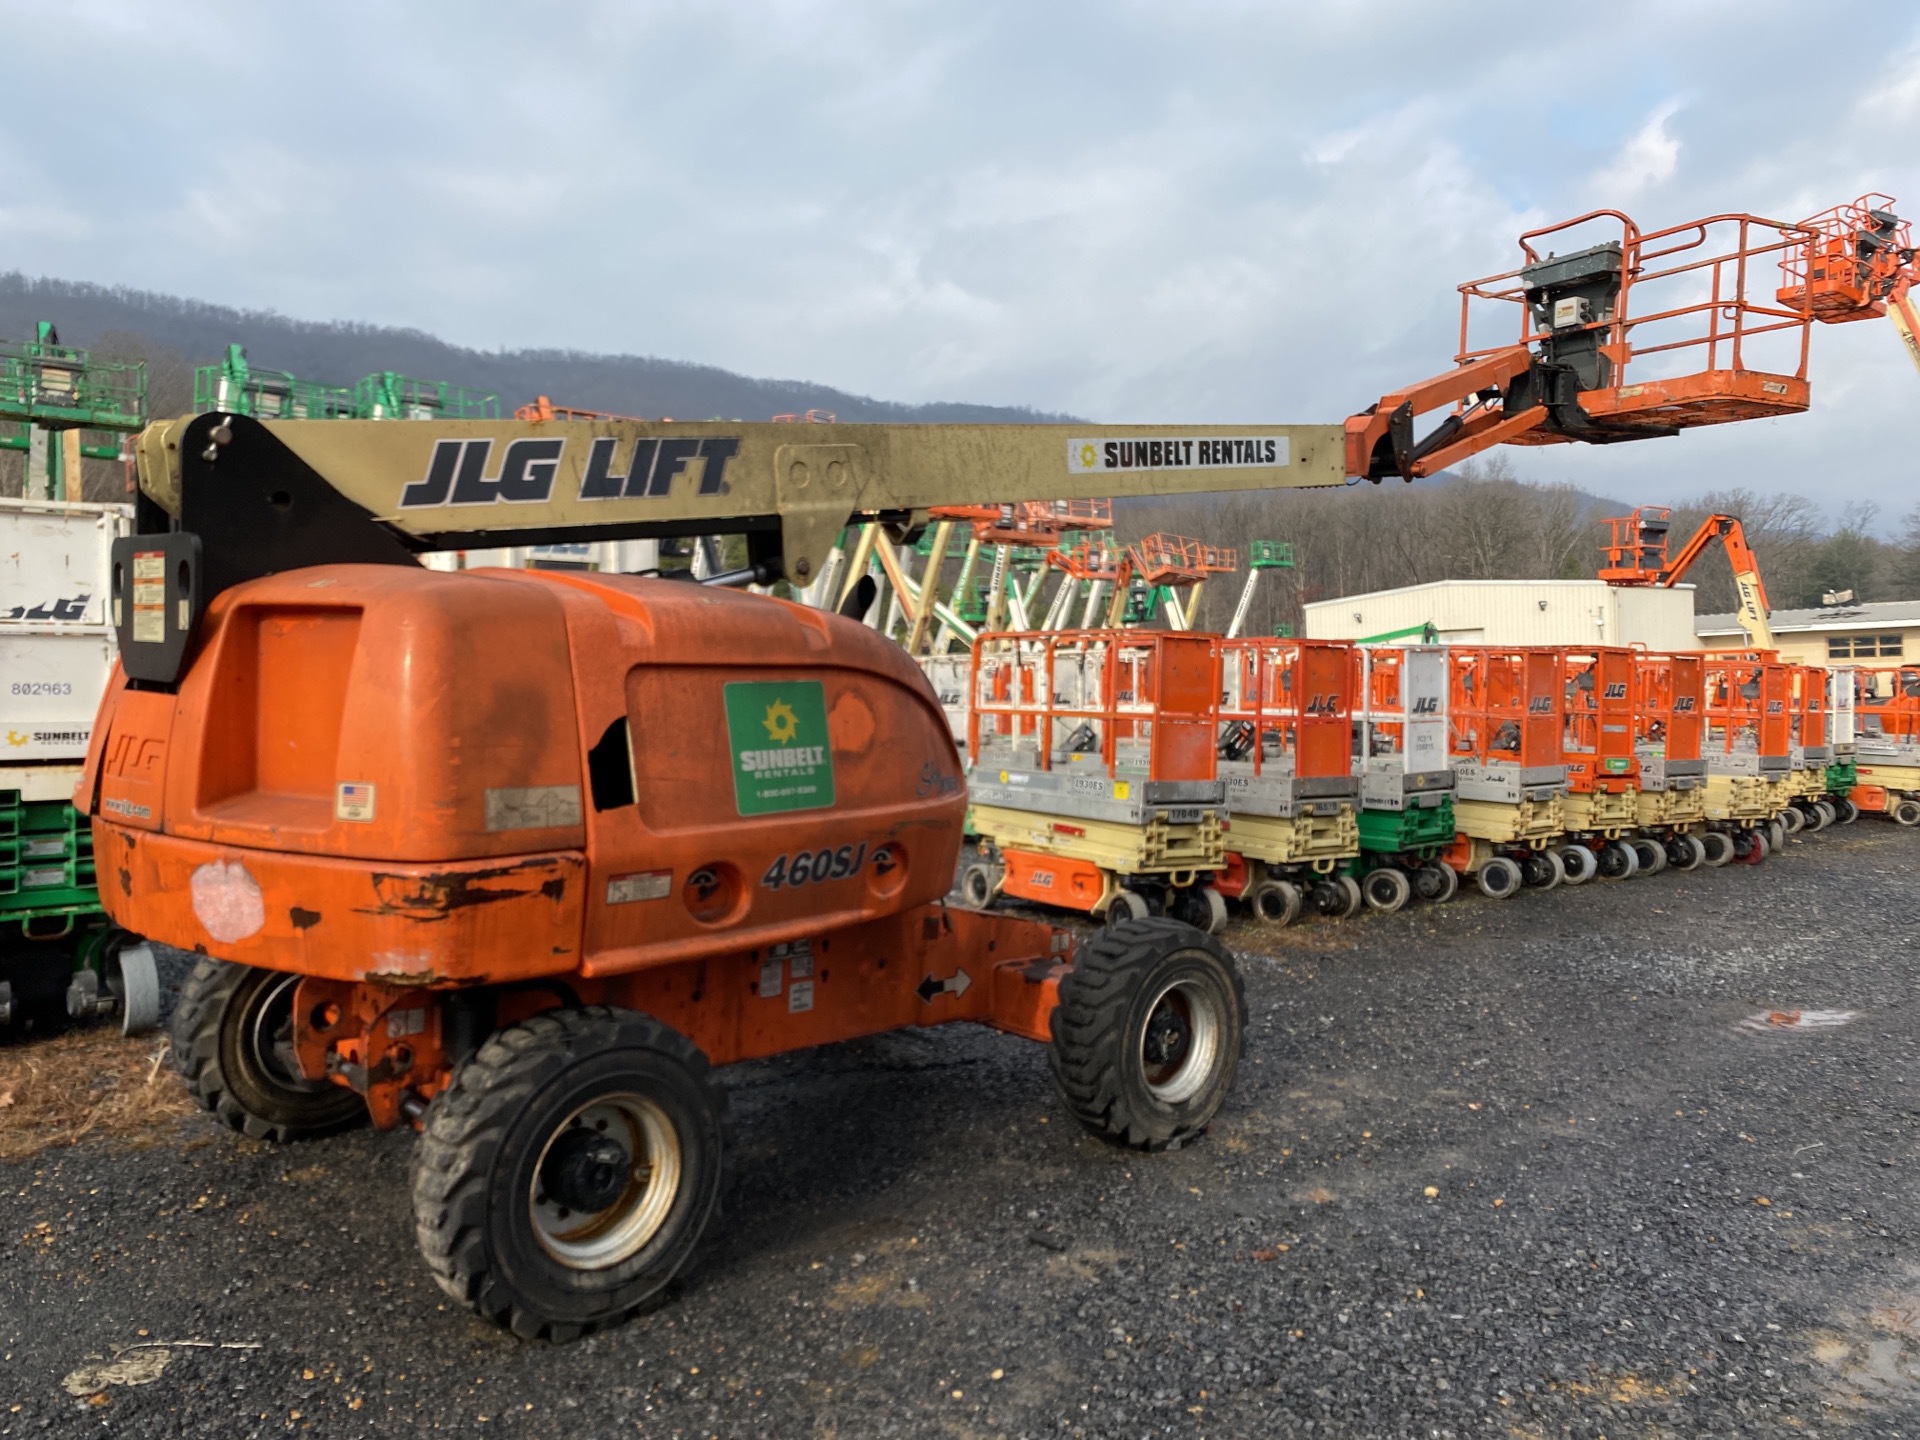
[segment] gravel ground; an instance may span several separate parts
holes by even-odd
[[[1203,1142],[1163,1157],[1116,1153],[1079,1134],[1054,1100],[1041,1048],[975,1029],[902,1034],[730,1071],[740,1139],[723,1226],[675,1302],[625,1328],[560,1348],[518,1343],[446,1303],[412,1250],[405,1178],[410,1136],[365,1134],[284,1149],[245,1141],[193,1116],[144,1148],[89,1142],[0,1168],[0,1435],[391,1435],[422,1428],[514,1436],[1665,1436],[1920,1435],[1920,1268],[1913,928],[1920,909],[1920,839],[1881,823],[1797,841],[1765,866],[1657,877],[1499,904],[1479,899],[1268,936],[1236,924],[1252,1019],[1241,1089]]]

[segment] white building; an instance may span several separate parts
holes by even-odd
[[[1431,624],[1441,643],[1508,645],[1643,645],[1657,651],[1688,651],[1700,648],[1694,625],[1692,585],[1670,589],[1610,586],[1597,580],[1451,580],[1309,603],[1303,607],[1306,638],[1359,640],[1397,636]]]

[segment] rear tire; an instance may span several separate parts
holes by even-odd
[[[1459,873],[1443,861],[1429,861],[1421,865],[1414,876],[1414,889],[1423,902],[1437,904],[1451,900],[1457,894],[1459,883]]]
[[[1555,889],[1566,880],[1566,871],[1564,863],[1556,852],[1551,850],[1538,850],[1529,852],[1520,862],[1524,882],[1528,887],[1545,891]]]
[[[450,1296],[523,1338],[564,1342],[658,1304],[692,1257],[719,1198],[727,1140],[727,1105],[702,1053],[685,1037],[647,1015],[600,1006],[544,1012],[494,1034],[431,1102],[411,1170],[416,1239],[438,1283]]]
[[[1476,882],[1482,894],[1493,899],[1509,899],[1522,888],[1523,878],[1520,865],[1508,856],[1496,855],[1487,860],[1476,875]]]
[[[1104,915],[1106,926],[1111,927],[1130,921],[1149,919],[1150,907],[1146,898],[1131,890],[1121,889],[1110,901]]]
[[[1228,920],[1228,909],[1224,898],[1217,889],[1210,885],[1193,885],[1182,893],[1180,904],[1183,920],[1208,934],[1217,934],[1225,928]]]
[[[1774,818],[1764,829],[1770,852],[1776,854],[1784,854],[1788,831],[1782,819]]]
[[[1858,804],[1849,797],[1843,797],[1838,801],[1837,808],[1839,823],[1849,825],[1857,821],[1861,812]]]
[[[1666,849],[1670,866],[1679,872],[1690,872],[1700,867],[1706,859],[1706,849],[1701,837],[1691,834],[1681,834],[1673,837],[1667,842]]]
[[[1566,885],[1575,886],[1583,884],[1594,877],[1598,868],[1597,858],[1592,850],[1583,845],[1568,845],[1562,847],[1558,853],[1562,862]]]
[[[1299,887],[1290,881],[1268,878],[1258,882],[1244,894],[1244,901],[1255,918],[1263,923],[1277,928],[1292,924],[1299,918],[1304,907],[1304,897]]]
[[[1404,907],[1412,896],[1413,886],[1406,873],[1390,865],[1370,871],[1360,883],[1365,902],[1369,907],[1382,913],[1393,913]]]
[[[1807,815],[1796,805],[1791,805],[1779,816],[1775,823],[1779,824],[1787,835],[1798,834],[1807,826]]]
[[[1359,883],[1349,875],[1328,876],[1314,885],[1312,895],[1317,910],[1326,917],[1336,919],[1350,918],[1362,908],[1364,900]]]
[[[1765,860],[1769,852],[1769,844],[1763,827],[1741,832],[1734,840],[1734,855],[1739,864],[1758,865]]]
[[[1735,858],[1736,848],[1733,838],[1723,831],[1710,831],[1699,837],[1703,847],[1703,861],[1709,868],[1722,868]]]
[[[368,1121],[367,1107],[358,1093],[329,1081],[310,1081],[300,1075],[292,1051],[292,1005],[297,976],[202,957],[184,985],[170,1028],[173,1061],[197,1101],[231,1128],[250,1137],[283,1143],[331,1134]]]
[[[989,908],[993,900],[994,883],[991,868],[985,862],[972,861],[962,870],[958,888],[962,902],[971,908],[982,910]]]
[[[1161,919],[1117,926],[1081,947],[1059,988],[1059,1000],[1051,1020],[1050,1061],[1060,1096],[1086,1131],[1117,1146],[1153,1151],[1184,1144],[1205,1130],[1233,1086],[1245,1041],[1245,992],[1230,955],[1218,941],[1180,923]]]
[[[1920,801],[1910,797],[1905,797],[1894,803],[1889,812],[1896,823],[1909,828],[1920,826]]]
[[[1633,848],[1624,841],[1615,840],[1606,842],[1601,848],[1596,858],[1600,876],[1609,880],[1623,880],[1632,878],[1639,871],[1639,860]]]
[[[1668,858],[1665,847],[1656,840],[1645,837],[1636,837],[1627,842],[1635,852],[1640,873],[1648,875],[1658,874],[1667,868]]]

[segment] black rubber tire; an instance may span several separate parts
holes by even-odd
[[[648,1015],[604,1006],[546,1011],[496,1033],[454,1071],[450,1085],[433,1099],[412,1161],[412,1192],[417,1241],[435,1279],[447,1294],[522,1338],[566,1342],[665,1302],[671,1282],[686,1269],[719,1202],[729,1140],[727,1093],[713,1081],[706,1057],[687,1038]],[[533,1187],[545,1148],[571,1117],[597,1096],[639,1095],[659,1108],[678,1141],[683,1177],[660,1224],[639,1250],[599,1271],[567,1266],[549,1254],[536,1233],[532,1212]]]
[[[1704,850],[1704,863],[1710,868],[1722,868],[1734,859],[1737,848],[1732,836],[1723,831],[1708,831],[1700,837]]]
[[[1311,898],[1318,913],[1332,919],[1349,919],[1363,907],[1364,900],[1359,883],[1347,874],[1322,877],[1312,887]]]
[[[1245,989],[1230,954],[1217,940],[1175,920],[1152,919],[1115,926],[1082,946],[1059,988],[1059,1000],[1051,1018],[1050,1061],[1060,1096],[1087,1132],[1116,1145],[1150,1152],[1183,1145],[1204,1131],[1232,1089],[1245,1043]],[[1163,997],[1176,987],[1189,987],[1211,1004],[1215,1028],[1208,1064],[1192,1094],[1171,1102],[1154,1094],[1148,1076],[1148,1027]]]
[[[1145,897],[1132,890],[1121,889],[1112,898],[1104,913],[1104,922],[1109,927],[1133,921],[1143,920],[1151,916],[1151,906]]]
[[[1824,831],[1838,822],[1839,814],[1836,804],[1831,799],[1821,798],[1815,802],[1812,808],[1813,820],[1813,828],[1817,831]]]
[[[1895,823],[1903,827],[1912,828],[1920,825],[1920,801],[1910,797],[1904,797],[1895,801],[1890,807],[1888,812]]]
[[[1577,887],[1594,878],[1598,870],[1597,859],[1592,850],[1583,845],[1569,844],[1561,848],[1559,852],[1567,885]]]
[[[1784,854],[1787,838],[1787,828],[1781,819],[1775,817],[1764,829],[1771,854]]]
[[[355,1092],[330,1081],[308,1081],[293,1073],[288,1056],[260,1054],[258,1022],[269,1023],[282,1040],[275,1013],[284,1004],[290,1028],[292,988],[297,976],[202,957],[184,985],[170,1023],[172,1061],[197,1101],[231,1128],[250,1137],[281,1143],[321,1137],[368,1122],[365,1101]]]
[[[1782,826],[1786,835],[1799,834],[1806,826],[1807,817],[1797,804],[1790,806],[1780,814],[1775,823]]]
[[[1299,918],[1304,908],[1305,899],[1299,887],[1289,881],[1265,877],[1245,891],[1242,898],[1248,909],[1257,920],[1277,928],[1291,924]]]
[[[1367,906],[1382,913],[1393,913],[1404,907],[1412,896],[1412,884],[1405,872],[1391,865],[1370,870],[1360,883]]]
[[[1858,804],[1849,797],[1842,797],[1837,803],[1839,823],[1850,825],[1857,821],[1861,812]]]
[[[1459,873],[1443,861],[1434,860],[1423,863],[1415,873],[1414,884],[1416,892],[1422,901],[1435,904],[1444,903],[1457,895],[1459,884]]]

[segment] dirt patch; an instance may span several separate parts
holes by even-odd
[[[130,1039],[102,1026],[0,1046],[0,1160],[17,1160],[94,1135],[130,1140],[153,1140],[177,1118],[195,1109],[183,1083],[167,1063],[168,1041],[149,1036]]]

